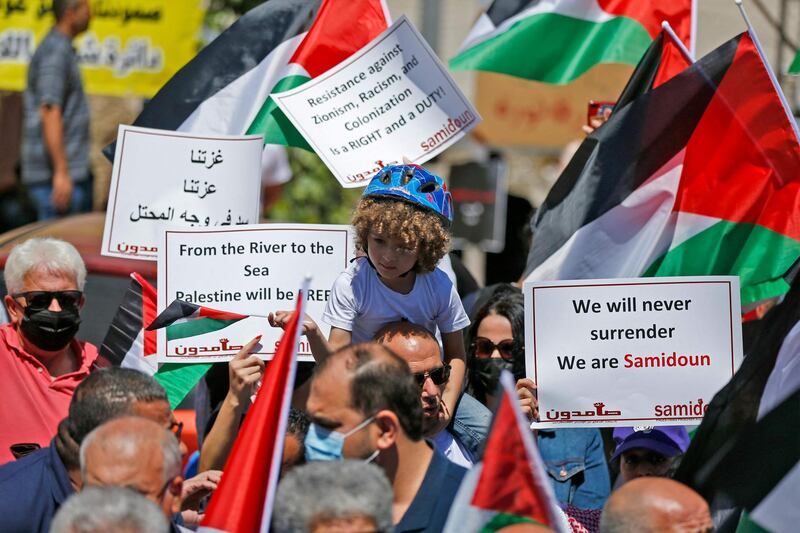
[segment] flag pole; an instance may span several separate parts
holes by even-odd
[[[306,307],[308,293],[312,279],[311,274],[306,274],[302,279],[297,296],[295,308],[295,329],[293,338],[289,339],[282,338],[282,343],[287,342],[291,343],[293,353],[283,394],[283,398],[289,405],[284,404],[280,414],[277,433],[280,437],[276,442],[277,446],[283,447],[288,423],[288,415],[291,405],[291,401],[296,377],[297,363],[297,346],[302,333],[303,318]],[[275,496],[277,489],[278,479],[281,467],[281,454],[273,453],[269,479],[266,491],[261,522],[260,533],[268,533],[270,529]]]
[[[770,64],[765,55],[759,39],[755,30],[748,16],[741,0],[734,0],[747,27],[756,48],[771,80],[775,89],[777,92],[781,101],[785,112],[797,139],[800,143],[800,130],[795,119],[791,108]]]
[[[692,0],[691,10],[690,43],[690,48],[693,57],[696,52],[697,48],[696,41],[697,43],[697,27],[698,11],[697,0]]]
[[[692,64],[696,62],[696,61],[691,52],[687,49],[685,45],[680,39],[674,31],[669,22],[665,20],[661,24],[662,28],[673,41],[679,49],[684,57],[688,62]]]

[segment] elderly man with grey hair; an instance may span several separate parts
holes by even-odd
[[[4,275],[7,294],[3,299],[11,322],[0,327],[0,418],[4,429],[0,434],[0,464],[12,460],[11,446],[20,444],[46,446],[55,432],[59,423],[67,414],[71,398],[77,386],[96,367],[109,365],[98,354],[94,345],[73,339],[80,325],[80,309],[84,303],[83,289],[86,281],[86,268],[77,250],[67,242],[50,238],[34,238],[17,245],[8,256],[4,269]]]
[[[119,533],[168,533],[169,529],[168,523],[157,506],[135,491],[120,487],[91,487],[69,498],[57,513],[51,526],[50,533],[106,533],[112,531]]]
[[[391,486],[382,470],[377,466],[360,461],[346,460],[339,462],[314,462],[294,468],[281,481],[278,487],[273,514],[273,533],[320,533],[338,531],[374,531],[393,532],[392,517],[393,494]]]
[[[107,422],[87,435],[80,447],[81,475],[85,486],[122,486],[136,491],[157,505],[170,523],[173,531],[181,531],[171,521],[180,510],[183,480],[181,476],[181,455],[178,443],[171,432],[151,420],[133,416],[125,416]]]

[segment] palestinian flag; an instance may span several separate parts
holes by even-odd
[[[144,330],[144,325],[152,322],[156,315],[156,289],[139,274],[134,272],[130,274],[131,280],[130,286],[126,292],[99,350],[101,356],[105,357],[115,366],[135,369],[150,375],[154,374],[159,369],[155,359],[156,349],[156,333]]]
[[[137,273],[132,273],[130,287],[124,296],[100,349],[100,353],[114,365],[134,369],[152,376],[165,388],[172,408],[176,409],[189,392],[210,368],[211,364],[195,364],[169,363],[158,365],[155,357],[157,350],[155,331],[144,327],[156,319],[157,297],[156,289]]]
[[[800,279],[795,278],[790,291],[779,305],[773,308],[762,320],[762,328],[753,348],[747,355],[734,376],[713,398],[701,424],[698,428],[675,476],[677,480],[691,486],[710,502],[717,493],[718,485],[710,479],[709,465],[718,463],[720,450],[726,450],[744,434],[751,432],[756,421],[763,420],[800,388]],[[771,457],[775,450],[758,453],[759,463]],[[783,434],[785,438],[800,438],[800,433],[787,430]],[[796,414],[800,414],[800,405],[795,404]],[[796,444],[794,449],[800,453],[800,444]]]
[[[558,508],[531,430],[520,409],[513,379],[509,372],[503,371],[500,381],[502,387],[500,403],[494,417],[481,462],[473,467],[466,475],[453,502],[444,531],[450,533],[494,532],[512,524],[531,523],[547,526],[556,531],[570,531],[565,517]]]
[[[525,272],[528,280],[704,275],[739,275],[741,283],[741,302],[746,305],[785,293],[789,288],[782,276],[800,255],[800,147],[787,112],[748,33],[735,37],[678,75],[621,108],[583,142],[532,221],[534,237]]]
[[[667,2],[616,0],[495,0],[485,13],[481,15],[456,56],[449,61],[452,70],[479,70],[495,72],[520,78],[554,84],[567,84],[579,77],[596,65],[614,63],[636,65],[645,51],[661,30],[662,21],[668,21],[681,40],[691,49],[693,44],[692,34],[696,9],[694,0],[671,0]]]
[[[698,474],[695,481],[704,492],[713,492],[714,500],[742,509],[745,513],[736,530],[740,532],[785,532],[796,531],[800,513],[796,498],[800,492],[800,389],[797,389],[756,423],[749,424],[737,437],[724,445]]]
[[[615,109],[619,110],[641,95],[659,86],[690,66],[692,62],[684,56],[678,45],[667,31],[662,30],[648,48],[642,57],[616,102]]]
[[[146,329],[150,331],[166,328],[167,340],[173,340],[195,336],[216,331],[222,329],[248,317],[247,315],[217,310],[176,299],[160,314],[156,318]]]
[[[213,41],[168,81],[146,106],[134,123],[138,126],[203,134],[265,134],[264,144],[279,144],[309,148],[302,136],[294,129],[270,97],[270,93],[284,91],[295,87],[333,67],[361,48],[388,27],[388,10],[382,0],[323,0],[320,8],[320,0],[270,0],[250,10]],[[113,158],[113,144],[104,150],[109,159]]]
[[[298,343],[302,329],[298,318],[304,315],[305,299],[303,295],[310,285],[308,279],[299,292],[294,315],[291,321],[286,326],[276,354],[265,370],[261,386],[235,441],[230,455],[224,469],[225,475],[213,494],[198,531],[202,533],[223,532],[237,533],[269,531],[275,492],[280,471],[284,439],[295,378]]]
[[[318,76],[340,63],[362,48],[391,25],[389,12],[384,0],[324,0],[312,27],[294,52],[270,92],[277,93],[293,89]],[[249,134],[263,133],[267,142],[305,148],[312,151],[309,145],[271,98],[266,98],[245,131]]]
[[[248,317],[245,315],[212,309],[179,300],[175,300],[146,328],[146,332],[153,332],[158,329],[166,328],[166,336],[168,341],[195,336],[219,330]],[[170,403],[173,409],[177,407],[211,367],[211,363],[166,363],[161,366],[158,372],[154,377],[167,390]]]

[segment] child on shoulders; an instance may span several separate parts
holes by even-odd
[[[441,339],[445,364],[451,365],[450,379],[443,394],[445,417],[442,428],[449,421],[462,390],[465,372],[465,352],[462,330],[470,324],[456,290],[448,276],[435,267],[448,251],[450,240],[448,229],[452,221],[452,198],[442,179],[413,164],[386,166],[369,182],[351,220],[356,232],[356,248],[361,253],[335,281],[322,319],[332,327],[327,343],[311,319],[304,322],[304,331],[317,359],[347,344],[371,340],[380,328],[390,322],[405,320],[427,328]],[[271,325],[283,325],[290,313],[281,312],[269,315]]]

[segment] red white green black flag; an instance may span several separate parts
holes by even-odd
[[[542,524],[560,532],[571,531],[564,515],[558,508],[540,455],[534,441],[532,432],[520,409],[513,378],[509,372],[504,371],[500,378],[502,393],[481,462],[477,464],[467,473],[455,498],[444,529],[444,533],[488,533],[513,524],[524,523]]]
[[[739,275],[741,282],[741,299],[743,306],[785,293],[789,288],[782,276],[800,255],[800,147],[792,125],[750,35],[743,32],[658,87],[646,92],[612,114],[610,120],[586,139],[556,183],[534,219],[534,240],[525,273],[529,280],[699,275]]]
[[[663,2],[618,0],[495,0],[485,13],[481,15],[456,56],[449,61],[453,70],[484,70],[547,83],[560,84],[570,83],[598,64],[617,63],[636,65],[648,47],[660,32],[662,21],[668,21],[687,48],[692,48],[696,7],[694,0],[673,0]]]

